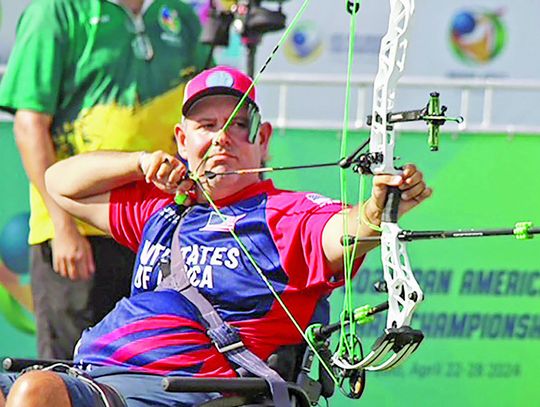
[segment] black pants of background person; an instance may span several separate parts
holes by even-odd
[[[132,271],[135,258],[135,254],[109,237],[88,237],[94,256],[96,271],[92,279],[88,281],[72,281],[57,274],[52,267],[52,256],[50,242],[31,246],[31,283],[37,327],[38,350],[39,358],[72,359],[75,345],[84,329],[97,323],[112,309],[120,298],[129,296]]]

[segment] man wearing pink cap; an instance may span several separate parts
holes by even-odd
[[[277,406],[288,405],[281,397],[280,377],[262,363],[280,347],[302,343],[302,338],[261,276],[268,281],[303,329],[316,318],[316,305],[341,283],[343,218],[349,222],[349,233],[367,237],[376,233],[365,223],[357,224],[358,208],[343,211],[340,203],[317,194],[278,190],[269,179],[263,182],[255,172],[218,175],[231,171],[257,168],[266,160],[273,127],[261,120],[251,79],[235,69],[219,66],[196,75],[186,86],[182,120],[175,129],[180,159],[160,151],[131,153],[99,152],[82,155],[55,164],[47,172],[47,188],[57,202],[74,215],[100,228],[137,253],[130,298],[123,299],[103,321],[82,335],[75,361],[79,368],[64,372],[34,371],[21,376],[12,388],[8,405],[35,406],[47,397],[54,406],[103,406],[105,400],[120,400],[127,406],[195,405],[216,396],[212,394],[165,393],[160,386],[162,376],[236,377],[240,370],[267,377]],[[402,176],[377,176],[362,218],[379,225],[388,184],[400,186],[404,193],[399,213],[405,213],[430,196],[431,192],[414,166],[407,166]],[[359,260],[375,244],[362,244],[356,249]],[[0,388],[7,395],[13,377],[0,381]],[[181,206],[173,201],[173,194],[183,197]],[[245,99],[240,109],[235,109],[240,98]]]

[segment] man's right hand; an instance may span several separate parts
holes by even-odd
[[[191,179],[186,178],[187,172],[186,166],[177,158],[169,154],[162,151],[156,151],[152,153],[142,152],[139,158],[139,167],[143,174],[147,183],[152,183],[157,187],[165,192],[172,194],[179,193],[185,193],[194,187],[194,183]]]
[[[63,277],[73,280],[87,280],[95,273],[95,265],[91,246],[87,238],[80,233],[73,221],[70,225],[55,228],[55,236],[51,242],[53,267],[55,271]]]

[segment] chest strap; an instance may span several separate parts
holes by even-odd
[[[198,308],[206,324],[208,335],[217,349],[221,353],[229,360],[254,375],[265,379],[269,385],[275,406],[280,407],[290,407],[291,405],[286,383],[277,372],[272,369],[256,355],[246,348],[239,335],[238,330],[224,321],[209,301],[200,293],[198,289],[190,284],[187,278],[186,268],[181,254],[179,235],[183,217],[181,217],[178,224],[173,233],[170,258],[170,272],[161,282],[155,290],[172,289],[180,293]]]

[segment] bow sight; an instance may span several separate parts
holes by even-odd
[[[415,110],[396,112],[389,112],[387,115],[387,123],[391,129],[390,125],[403,122],[420,121],[425,121],[428,126],[428,143],[431,151],[438,151],[440,126],[445,124],[446,121],[450,121],[458,123],[462,123],[464,118],[460,116],[454,117],[450,117],[444,116],[448,107],[440,105],[439,94],[438,92],[431,92],[429,101],[425,107],[421,109]],[[371,114],[367,118],[367,125],[371,126],[373,118]],[[382,123],[381,117],[377,117],[377,122]]]
[[[201,41],[211,46],[211,50],[207,66],[212,58],[215,46],[229,46],[229,33],[231,25],[241,37],[243,43],[247,48],[248,52],[247,69],[247,74],[253,78],[256,49],[260,43],[263,34],[270,32],[279,31],[285,27],[286,17],[282,10],[282,3],[286,0],[268,0],[267,3],[277,3],[277,9],[274,10],[261,6],[262,0],[222,0],[211,0],[209,17],[207,22],[204,26]]]

